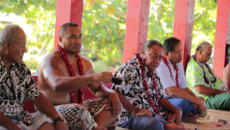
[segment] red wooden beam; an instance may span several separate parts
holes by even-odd
[[[55,33],[54,46],[54,50],[56,50],[59,43],[58,36],[59,38],[59,30],[62,25],[67,22],[73,22],[79,25],[80,28],[82,23],[83,4],[83,0],[57,0],[56,18]]]
[[[126,28],[125,39],[124,48],[123,59],[123,63],[132,58],[133,58],[134,54],[140,52],[143,45],[146,42],[147,38],[148,28],[149,12],[150,0],[135,0],[135,2],[131,0],[128,0],[128,7],[127,11]]]
[[[215,36],[214,51],[213,68],[216,75],[222,79],[223,79],[223,70],[225,66],[225,58],[226,54],[225,53],[226,47],[226,43],[229,44],[230,44],[230,38],[229,40],[230,30],[230,14],[229,10],[230,8],[229,3],[230,5],[230,0],[218,0],[217,9],[217,14],[216,31]]]
[[[191,47],[192,35],[193,28],[194,12],[195,0],[175,0],[175,4],[174,21],[173,32],[173,36],[181,40],[182,48],[182,52],[183,56],[182,63],[183,64],[185,69],[186,69],[187,63],[189,60],[191,51]]]

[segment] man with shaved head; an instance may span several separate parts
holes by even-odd
[[[59,115],[51,103],[46,99],[44,95],[40,93],[35,80],[31,76],[31,72],[22,61],[24,53],[27,51],[26,46],[26,36],[23,30],[17,25],[10,24],[3,28],[0,33],[0,96],[0,130],[19,130],[38,129],[51,130],[58,129],[63,130],[68,129],[67,125],[65,124],[64,120],[60,121],[60,117]],[[23,110],[23,107],[25,100],[32,100],[36,106],[41,112],[38,112],[30,114],[29,112]],[[46,115],[42,114],[45,113]]]
[[[195,55],[192,56],[189,61],[187,66],[186,73],[186,80],[187,78],[188,85],[193,92],[198,96],[199,96],[203,97],[206,101],[206,106],[207,108],[224,110],[229,110],[230,108],[230,97],[229,90],[226,91],[223,83],[220,78],[216,76],[212,68],[208,65],[208,61],[210,60],[212,53],[212,48],[213,46],[208,42],[205,41],[200,43],[196,49]]]
[[[89,60],[79,55],[81,50],[82,42],[82,35],[80,27],[79,28],[77,24],[69,22],[71,23],[66,23],[60,28],[59,35],[59,45],[57,50],[51,53],[45,57],[41,64],[39,68],[39,87],[41,91],[55,107],[59,112],[63,114],[64,118],[67,120],[67,124],[70,128],[80,130],[84,129],[85,130],[97,129],[98,130],[106,130],[106,127],[114,126],[117,121],[118,123],[118,116],[121,110],[121,105],[118,96],[115,91],[108,88],[99,82],[103,81],[106,82],[110,82],[113,76],[111,72],[103,72],[95,74],[92,65]],[[87,101],[83,102],[83,87],[87,87],[99,98],[95,100],[91,101]]]

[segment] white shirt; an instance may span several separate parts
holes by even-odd
[[[176,71],[173,67],[170,61],[167,58],[167,60],[169,64],[169,66],[172,72],[172,77],[171,76],[169,69],[166,65],[163,60],[162,60],[160,64],[157,68],[156,70],[157,70],[158,75],[160,78],[162,84],[164,88],[165,89],[172,86],[176,86]],[[181,63],[177,63],[176,65],[178,68],[178,76],[179,84],[180,88],[186,88],[187,86],[186,77],[185,77],[183,65]],[[172,78],[173,77],[173,80]]]

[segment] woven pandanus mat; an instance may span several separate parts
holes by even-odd
[[[208,109],[207,114],[213,118],[211,120],[209,117],[206,123],[205,121],[198,124],[193,123],[189,123],[183,122],[184,126],[189,130],[195,130],[197,128],[200,130],[230,130],[230,111],[226,111],[218,110]],[[227,124],[223,125],[224,124],[220,122],[215,122],[217,118],[217,120],[219,119],[227,121]],[[217,127],[216,125],[219,124],[223,126],[221,126]],[[213,122],[207,122],[209,121],[215,121]]]

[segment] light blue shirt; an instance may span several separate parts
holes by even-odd
[[[167,58],[167,60],[169,64],[169,66],[172,72],[172,77],[171,76],[169,69],[166,65],[163,60],[161,61],[159,66],[158,66],[156,70],[157,70],[158,75],[160,78],[162,84],[164,88],[164,89],[168,88],[172,86],[176,86],[176,71],[173,67],[170,61]],[[185,77],[183,65],[181,63],[177,63],[176,65],[178,68],[178,76],[179,84],[180,88],[186,88],[187,86],[186,77]],[[173,77],[173,80],[172,78]]]

